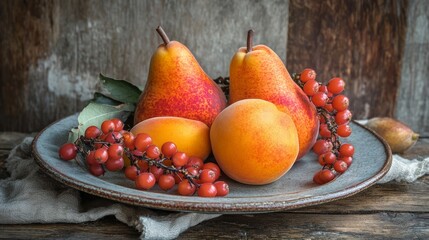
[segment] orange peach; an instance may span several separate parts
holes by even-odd
[[[293,121],[289,114],[279,110],[275,104],[264,100],[256,99],[244,99],[236,102],[225,109],[217,116],[211,127],[210,134],[213,153],[218,164],[225,174],[236,181],[247,184],[258,185],[268,184],[275,181],[284,175],[292,166],[297,158],[299,150],[299,143],[297,130]]]
[[[206,159],[211,152],[211,148],[209,134],[209,127],[201,121],[194,120],[178,117],[153,117],[140,122],[133,127],[130,131],[135,135],[141,133],[145,133],[151,136],[154,144],[161,148],[162,144],[169,141],[175,143],[179,151],[184,152],[190,156],[196,156],[202,159]]]

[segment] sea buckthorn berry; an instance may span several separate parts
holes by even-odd
[[[198,189],[198,196],[203,197],[215,197],[217,194],[217,190],[213,183],[202,183]]]
[[[158,184],[161,189],[165,191],[167,191],[172,188],[173,188],[175,184],[175,180],[173,176],[174,175],[168,174],[164,174],[160,176],[158,180]]]
[[[196,186],[190,182],[186,179],[185,179],[179,183],[178,186],[177,190],[180,195],[185,196],[190,196],[194,194],[196,190]]]
[[[334,163],[334,170],[339,173],[342,173],[346,171],[348,167],[347,163],[341,160],[339,160]]]
[[[95,150],[91,151],[90,151],[86,157],[86,163],[89,165],[97,165],[99,164],[96,160],[94,156],[95,152]]]
[[[322,154],[332,150],[333,146],[332,142],[328,141],[329,140],[319,139],[321,140],[317,140],[313,147],[313,151],[318,155],[322,155]]]
[[[338,126],[337,130],[337,134],[341,137],[344,137],[345,138],[350,136],[352,132],[352,131],[351,127],[347,124],[343,124],[343,125]]]
[[[301,82],[306,82],[310,80],[315,80],[316,78],[316,73],[313,69],[307,68],[305,69],[301,72],[300,77]]]
[[[335,118],[335,122],[339,125],[346,124],[351,121],[352,115],[352,113],[347,109],[343,111],[341,111],[336,113]]]
[[[152,159],[156,159],[159,158],[159,157],[161,153],[160,149],[155,145],[149,145],[146,150],[146,156]]]
[[[166,142],[162,145],[161,150],[162,154],[166,157],[169,158],[173,156],[177,151],[177,146],[172,142]]]
[[[193,167],[199,170],[200,169],[203,167],[204,163],[204,161],[200,158],[195,156],[191,156],[188,161],[186,165],[186,167]]]
[[[138,176],[137,177],[135,181],[136,187],[138,189],[144,190],[148,190],[155,186],[156,181],[155,176],[151,173],[147,172],[143,172]]]
[[[319,135],[324,138],[328,138],[331,137],[331,133],[332,134],[328,127],[328,125],[324,123],[322,123],[321,125],[320,123],[319,131]]]
[[[325,183],[320,179],[320,175],[321,171],[317,171],[313,177],[313,182],[314,182],[320,185]]]
[[[211,183],[215,182],[216,179],[217,181],[216,174],[213,170],[209,169],[204,169],[200,172],[199,177],[199,181],[202,183]]]
[[[178,168],[184,166],[188,163],[189,158],[186,153],[181,152],[177,152],[172,156],[173,165]]]
[[[89,172],[93,175],[98,177],[99,176],[104,175],[105,171],[102,165],[100,164],[94,164],[89,166]]]
[[[67,143],[63,145],[62,145],[59,150],[59,156],[62,160],[66,160],[66,161],[74,159],[77,155],[77,152],[78,150],[75,144],[71,143]]]
[[[229,192],[229,187],[227,183],[223,181],[218,181],[214,183],[214,187],[215,186],[217,191],[217,195],[215,196],[226,196]]]
[[[118,171],[122,169],[123,169],[125,163],[123,158],[118,158],[120,159],[108,159],[105,164],[106,169],[110,171]]]
[[[109,157],[108,152],[109,151],[104,148],[100,148],[96,150],[95,149],[94,157],[97,163],[101,164],[105,163],[108,159]]]
[[[112,144],[108,149],[108,155],[110,159],[115,159],[115,160],[123,157],[124,151],[124,149],[122,145],[120,144]]]
[[[339,149],[339,152],[341,156],[349,157],[353,156],[354,152],[354,146],[352,144],[346,143],[344,144],[342,144]]]
[[[335,178],[335,174],[330,170],[328,169],[324,169],[322,170],[321,170],[319,174],[320,174],[319,177],[321,181],[321,182],[326,183],[331,181]]]
[[[123,130],[124,124],[121,120],[117,118],[114,118],[110,120],[114,123],[115,126],[114,131],[119,132]]]
[[[202,167],[203,171],[205,169],[209,169],[214,171],[215,175],[216,173],[215,180],[216,180],[220,177],[221,173],[221,171],[219,167],[216,163],[210,162],[205,163]]]
[[[99,137],[102,133],[101,131],[98,127],[94,126],[91,126],[86,129],[84,134],[85,138],[90,139],[95,139]]]
[[[334,153],[330,152],[327,152],[319,156],[319,162],[322,166],[326,165],[330,165],[334,163],[336,160],[336,155]]]
[[[328,83],[327,88],[328,86],[328,91],[334,94],[338,94],[342,92],[343,91],[345,87],[345,83],[343,79],[336,77],[338,78],[332,78]]]
[[[338,156],[338,160],[344,161],[348,166],[349,168],[352,163],[353,159],[354,158],[350,157],[340,156],[339,158]]]
[[[137,177],[139,174],[138,168],[136,166],[132,165],[127,167],[126,167],[124,172],[126,177],[131,180],[135,181]]]
[[[349,106],[349,100],[346,96],[342,95],[338,95],[334,97],[332,101],[332,105],[335,110],[339,112],[342,111],[346,110]]]
[[[312,103],[317,107],[322,107],[326,105],[328,101],[328,95],[322,92],[318,92],[314,94],[311,99]]]
[[[110,132],[113,132],[115,130],[115,126],[116,127],[114,122],[110,120],[106,120],[102,122],[101,128],[102,132],[106,134]]]
[[[306,95],[311,96],[318,92],[319,88],[319,83],[314,80],[310,80],[304,84],[303,91],[304,91]]]
[[[152,139],[148,134],[144,133],[140,133],[135,137],[134,144],[136,149],[141,151],[145,151],[148,146],[152,144]]]

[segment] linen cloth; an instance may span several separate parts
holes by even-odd
[[[78,223],[96,220],[109,215],[113,215],[120,221],[137,229],[141,234],[141,239],[173,239],[189,228],[207,220],[220,216],[220,214],[182,213],[172,213],[131,206],[111,201],[106,199],[98,198],[90,203],[85,203],[82,199],[79,191],[61,184],[47,176],[41,171],[31,155],[31,145],[33,138],[29,137],[12,150],[6,162],[6,167],[10,174],[9,178],[0,180],[0,224],[50,223]],[[429,172],[429,158],[421,160],[409,160],[394,154],[391,170],[378,183],[383,183],[391,181],[404,181],[411,182]]]

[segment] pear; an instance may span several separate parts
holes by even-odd
[[[136,107],[134,119],[134,125],[146,119],[154,117],[165,116],[181,117],[201,121],[210,127],[216,116],[226,107],[226,97],[220,88],[204,71],[188,48],[179,42],[170,40],[161,27],[155,29],[164,41],[156,50],[151,59],[149,72],[147,82]]]
[[[298,131],[299,145],[299,153],[297,159],[303,157],[311,148],[314,144],[318,134],[319,122],[316,109],[302,90],[292,79],[288,71],[282,61],[276,53],[267,46],[263,45],[259,45],[253,46],[253,30],[248,31],[247,47],[240,47],[233,57],[230,64],[230,104],[243,99],[253,98],[262,99],[274,103],[278,109],[287,113],[291,116]]]
[[[416,133],[413,130],[403,123],[397,120],[387,117],[376,117],[368,120],[368,121],[365,125],[374,131],[382,137],[387,142],[391,149],[393,153],[402,153],[413,146],[417,141],[420,135]]]

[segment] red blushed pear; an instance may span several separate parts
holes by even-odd
[[[288,71],[282,61],[276,53],[268,47],[264,45],[260,45],[252,46],[253,32],[251,29],[248,34],[247,47],[240,48],[233,57],[230,66],[230,104],[243,99],[253,98],[257,98],[272,102],[282,111],[290,114],[297,128],[299,140],[299,150],[298,159],[304,156],[311,148],[315,142],[318,134],[319,123],[316,109],[302,90],[292,79]]]
[[[210,126],[216,117],[226,106],[226,97],[220,88],[204,71],[188,48],[179,42],[170,40],[161,27],[156,29],[164,42],[156,50],[151,59],[149,73],[145,88],[142,93],[136,108],[134,122],[136,124],[146,119],[162,116],[170,116],[181,117],[194,120],[198,120]]]

